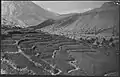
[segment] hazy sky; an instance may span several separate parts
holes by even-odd
[[[99,7],[106,1],[32,1],[35,3],[39,5],[44,8],[49,10],[55,12],[62,14],[73,12],[83,12],[90,9]]]

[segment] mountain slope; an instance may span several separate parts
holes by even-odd
[[[53,25],[57,24],[61,24],[62,25],[65,23],[63,21],[66,21],[66,19],[70,19],[73,15],[77,15],[75,14],[64,14],[66,15],[62,14],[64,15],[58,15],[55,17],[51,19],[48,19],[44,21],[43,22],[38,24],[38,25],[28,27],[26,28],[38,29],[48,26],[55,24]],[[64,23],[62,24],[61,22],[62,22]],[[69,24],[70,24],[70,23],[69,22]],[[65,25],[66,25],[67,24],[65,24]]]
[[[77,37],[81,35],[79,34],[98,34],[102,33],[102,32],[106,34],[106,35],[109,34],[109,36],[116,35],[118,35],[119,31],[119,23],[118,25],[119,21],[119,6],[115,4],[114,4],[111,2],[106,2],[108,3],[104,3],[100,8],[96,8],[92,10],[79,14],[76,14],[68,17],[61,20],[55,20],[58,21],[54,24],[41,29],[41,30],[46,32],[46,31],[53,34],[62,34],[67,36],[68,35]],[[61,23],[56,23],[59,22]],[[101,31],[104,30],[106,31]]]
[[[40,24],[38,23],[42,22],[47,19],[56,17],[56,14],[48,11],[42,8],[34,3],[30,1],[4,1],[2,4],[2,17],[3,17],[10,20],[18,23],[22,26],[26,25],[27,26]]]

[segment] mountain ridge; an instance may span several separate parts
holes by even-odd
[[[25,26],[36,25],[42,22],[47,19],[56,17],[56,14],[53,13],[48,11],[49,10],[46,10],[41,7],[30,1],[6,1],[8,2],[4,1],[2,4],[2,16],[6,18],[11,19],[11,20],[20,24],[22,25],[20,26]]]
[[[119,9],[118,5],[114,4],[110,2],[108,3],[104,3],[100,8],[96,8],[86,12],[82,13],[79,13],[75,18],[75,15],[70,16],[66,19],[65,19],[66,21],[65,22],[63,21],[62,20],[64,20],[64,18],[62,19],[61,22],[65,24],[66,23],[68,22],[69,24],[71,21],[71,20],[76,21],[68,25],[66,24],[65,26],[61,25],[63,26],[60,26],[61,23],[57,23],[53,24],[54,25],[48,26],[46,27],[41,29],[42,31],[54,34],[60,35],[64,35],[68,36],[67,35],[71,37],[72,34],[72,36],[77,38],[80,34],[96,34],[95,32],[100,30],[101,29],[106,29],[106,31],[104,31],[103,33],[105,33],[106,32],[106,36],[107,34],[107,29],[107,28],[111,28],[111,32],[109,29],[111,35],[109,36],[116,35],[119,33],[119,23],[118,25],[119,21],[119,12],[118,8]],[[101,30],[100,34],[101,33],[103,32]],[[59,20],[57,21],[59,22]],[[114,33],[113,31],[114,29]],[[69,19],[70,18],[70,21]],[[59,28],[56,28],[57,27]]]

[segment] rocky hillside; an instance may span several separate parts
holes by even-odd
[[[97,8],[94,9],[80,14],[72,14],[72,16],[69,16],[61,19],[57,19],[55,23],[51,25],[41,29],[42,31],[51,33],[52,34],[65,35],[69,37],[73,37],[77,38],[82,34],[94,34],[102,36],[107,36],[118,35],[119,33],[119,23],[118,25],[119,21],[119,6],[115,4],[112,2],[106,2],[108,3],[104,3],[101,7]]]
[[[47,19],[56,17],[56,14],[48,11],[42,8],[34,3],[30,1],[4,1],[2,4],[2,17],[10,21],[12,21],[16,23],[17,23],[23,27],[24,26],[26,26],[37,25],[37,24],[42,22]]]

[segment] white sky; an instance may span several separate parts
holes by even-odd
[[[73,12],[83,12],[91,9],[94,8],[100,7],[104,2],[107,2],[105,1],[31,1],[33,2],[48,10],[58,13],[63,14]]]

